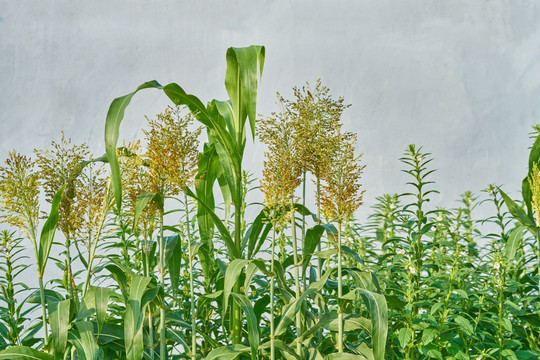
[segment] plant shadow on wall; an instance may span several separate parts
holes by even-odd
[[[342,98],[334,98],[321,82],[295,89],[291,100],[278,95],[279,111],[256,121],[257,84],[264,65],[264,47],[229,48],[225,84],[230,100],[204,103],[175,84],[144,83],[134,92],[114,100],[107,115],[105,133],[106,155],[93,157],[85,145],[75,145],[63,136],[47,150],[36,150],[36,160],[12,152],[0,170],[0,189],[3,223],[13,229],[0,232],[0,359],[491,359],[537,359],[540,355],[539,277],[540,141],[536,132],[523,189],[523,205],[516,204],[499,188],[491,185],[482,199],[466,191],[459,208],[451,209],[428,207],[433,189],[431,155],[411,144],[401,160],[410,179],[411,193],[382,195],[367,222],[359,224],[353,214],[362,203],[363,191],[359,183],[363,167],[356,146],[356,135],[342,129],[340,119],[347,106]],[[162,90],[174,104],[148,122],[144,145],[137,141],[118,146],[119,132],[125,109],[137,91],[150,88]],[[260,188],[245,170],[242,161],[249,132],[267,146]],[[29,268],[25,245],[31,244],[40,286],[36,291],[21,280]],[[41,192],[52,206],[40,228],[39,198]],[[494,216],[478,221],[472,213],[477,206],[491,207]],[[49,260],[64,272],[61,279],[49,279],[45,270]],[[249,196],[258,188],[264,193],[264,204],[250,203]],[[57,227],[63,235],[63,242],[53,242]],[[314,195],[306,190],[313,181]],[[203,130],[207,137],[200,145]]]

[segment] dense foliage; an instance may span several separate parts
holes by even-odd
[[[438,208],[431,203],[435,190],[431,155],[410,144],[401,160],[409,179],[410,193],[382,195],[367,222],[353,218],[363,199],[361,158],[356,151],[356,136],[342,128],[340,119],[347,106],[342,98],[334,98],[321,82],[295,89],[291,100],[278,95],[280,111],[256,120],[257,82],[264,65],[264,47],[228,49],[225,84],[230,101],[213,100],[206,105],[176,84],[163,86],[154,81],[143,84],[135,92],[113,100],[107,116],[105,130],[106,155],[93,157],[85,144],[75,145],[63,136],[47,150],[35,150],[35,159],[11,152],[0,170],[0,216],[5,228],[0,235],[0,359],[480,359],[538,359],[540,338],[540,216],[540,139],[536,134],[523,187],[524,199],[520,206],[496,186],[489,186],[481,197],[465,192],[458,208]],[[149,88],[162,90],[175,104],[149,120],[143,141],[117,144],[124,111],[137,91]],[[253,137],[267,146],[260,183],[242,169],[248,126]],[[49,261],[63,271],[63,278],[51,278],[47,269]],[[40,216],[40,195],[52,205],[45,219]],[[477,219],[474,210],[482,206],[494,215],[486,219]],[[32,289],[26,280],[36,270],[39,289]],[[253,202],[253,191],[264,194],[264,203]]]

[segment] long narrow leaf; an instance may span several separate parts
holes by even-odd
[[[42,229],[39,246],[38,255],[38,265],[41,277],[43,276],[45,269],[46,265],[53,242],[58,222],[59,214],[59,208],[60,204],[66,185],[63,185],[57,192],[54,197],[52,201],[51,208],[49,215]]]

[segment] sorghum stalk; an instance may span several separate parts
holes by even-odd
[[[160,249],[159,256],[159,264],[160,278],[160,282],[163,288],[165,288],[164,279],[165,270],[164,251],[164,247],[165,243],[164,238],[163,219],[164,215],[162,211],[160,211],[160,230],[159,249]],[[166,340],[165,317],[165,308],[163,303],[160,309],[160,359],[165,360],[167,356],[166,351]]]
[[[148,329],[149,333],[149,343],[151,351],[150,350],[151,359],[154,359],[154,338],[153,329],[152,308],[151,310],[152,304],[149,304],[148,309],[148,319],[149,325]],[[145,251],[143,251],[143,256],[146,256],[146,264],[145,269],[146,271],[145,276],[150,276],[150,269],[149,258],[145,248]],[[147,246],[147,242],[145,238],[145,246]]]
[[[294,270],[295,292],[295,296],[297,300],[300,296],[299,270],[297,250],[296,231],[295,217],[294,204],[294,199],[291,203],[291,236],[293,251]],[[301,324],[301,312],[296,312],[296,336],[300,337],[302,333]],[[301,343],[297,341],[296,348],[297,354],[300,355],[301,349]]]
[[[337,274],[338,282],[338,303],[343,295],[342,290],[342,259],[341,242],[341,238],[342,222],[338,220],[337,239],[338,275]],[[338,352],[343,354],[343,309],[341,305],[339,305],[338,312]]]
[[[302,204],[304,208],[305,206],[306,192],[306,173],[304,170],[303,174],[302,187]],[[302,250],[305,246],[305,228],[306,222],[305,215],[306,214],[302,213],[302,226],[301,230],[302,236]],[[304,290],[307,286],[306,285],[306,274],[303,270],[302,275],[303,286]]]
[[[274,300],[274,277],[275,279],[274,270],[275,270],[274,266],[276,232],[275,228],[275,224],[273,224],[272,229],[272,233],[271,256],[271,266],[270,289],[270,346],[271,360],[275,360],[275,339],[274,341],[275,336],[274,313],[275,312],[274,305],[275,307]]]
[[[88,266],[82,294],[83,298],[84,298],[89,286],[92,270],[92,265],[95,258],[95,253],[97,248],[98,240],[102,232],[105,223],[106,215],[106,207],[105,207],[101,223],[97,232],[96,235],[88,261]]]
[[[242,217],[241,213],[242,205],[243,200],[241,195],[242,193],[242,185],[241,176],[242,172],[239,171],[237,179],[237,198],[235,202],[235,244],[239,254],[241,249],[242,241],[242,236],[241,232],[242,226]],[[238,345],[241,341],[242,335],[242,316],[240,307],[235,300],[232,304],[232,308],[233,324],[232,323],[233,331],[232,329],[233,336],[233,343]],[[236,293],[241,293],[241,285],[238,280],[234,285],[233,291]]]
[[[190,305],[191,329],[192,333],[191,356],[192,359],[196,359],[196,330],[195,307],[194,287],[193,280],[193,263],[194,254],[192,254],[191,242],[190,225],[188,203],[187,194],[184,191],[184,197],[186,218],[188,255],[189,257],[188,265],[188,269],[190,281]]]

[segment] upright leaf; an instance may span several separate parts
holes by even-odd
[[[67,299],[58,302],[49,304],[49,322],[51,327],[51,331],[53,339],[55,359],[63,359],[67,344],[69,324],[70,322],[70,306],[71,300]]]
[[[72,338],[71,341],[74,345],[76,347],[79,359],[92,360],[99,360],[99,348],[96,340],[94,336],[94,327],[92,323],[88,321],[80,321],[75,323],[77,330],[78,330],[78,334],[71,333]]]
[[[39,246],[38,255],[38,267],[40,272],[40,276],[43,276],[45,269],[46,265],[53,242],[58,222],[59,214],[59,208],[60,204],[66,185],[63,185],[57,192],[54,197],[52,202],[51,207],[50,213],[42,229]]]
[[[144,348],[142,327],[145,315],[145,308],[142,303],[142,298],[145,290],[151,279],[149,277],[145,277],[133,274],[131,277],[130,292],[128,301],[124,316],[124,337],[127,360],[141,360],[143,356],[143,352]]]
[[[262,71],[264,66],[265,50],[264,46],[251,46],[244,48],[229,48],[227,52],[227,68],[225,80],[225,85],[228,93],[231,100],[235,115],[235,125],[236,139],[239,140],[243,135],[245,138],[244,123],[247,117],[249,118],[252,135],[255,135],[256,108],[257,88],[258,77],[262,75]],[[240,145],[242,140],[236,143]]]

